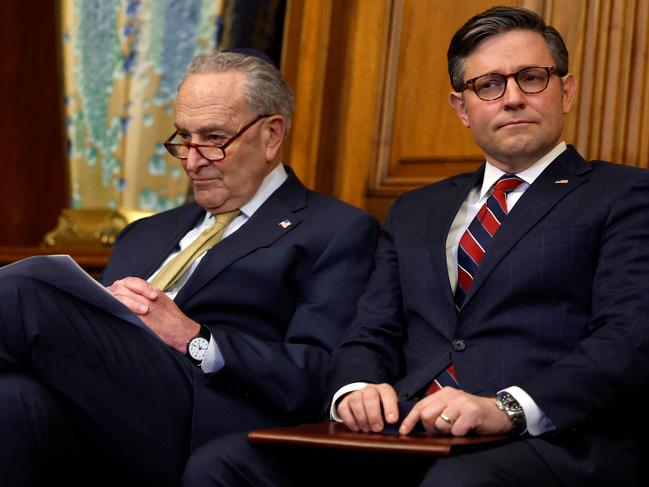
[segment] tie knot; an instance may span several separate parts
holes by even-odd
[[[239,209],[226,213],[222,213],[215,215],[215,226],[219,226],[224,227],[228,226],[240,213]]]
[[[497,181],[494,188],[494,192],[498,191],[499,192],[508,193],[516,189],[524,181],[517,176],[513,174],[505,174]]]

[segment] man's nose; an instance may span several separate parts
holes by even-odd
[[[201,167],[209,164],[209,161],[203,157],[196,147],[190,146],[188,150],[188,154],[185,160],[185,166],[186,170],[195,171]]]
[[[514,108],[519,108],[524,105],[526,101],[525,94],[521,89],[516,81],[512,75],[511,77],[507,78],[505,90],[503,97],[503,101],[505,105]]]

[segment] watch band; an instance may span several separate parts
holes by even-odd
[[[507,391],[499,391],[496,396],[496,405],[500,410],[505,412],[510,418],[512,425],[511,435],[520,435],[526,431],[526,419],[524,411],[519,402]]]

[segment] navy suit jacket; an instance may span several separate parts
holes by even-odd
[[[456,313],[447,270],[445,245],[450,226],[470,190],[482,181],[484,167],[475,173],[457,176],[405,194],[393,205],[379,241],[374,272],[360,305],[356,322],[339,348],[334,352],[329,376],[330,396],[343,385],[357,381],[393,384],[402,399],[417,399],[433,377],[453,362],[462,390],[488,397],[513,384],[523,388],[558,428],[554,434],[528,440],[568,485],[601,473],[603,468],[634,462],[633,445],[628,439],[633,427],[611,420],[636,402],[649,383],[649,172],[599,161],[585,162],[570,145],[528,188],[503,223],[481,265],[460,312]],[[620,470],[616,483],[633,474]]]
[[[194,373],[193,442],[195,446],[216,435],[270,425],[294,423],[316,418],[325,399],[324,377],[330,353],[354,318],[358,298],[362,293],[373,266],[373,257],[380,224],[369,214],[335,199],[307,190],[289,170],[289,178],[266,201],[242,227],[209,250],[187,282],[176,296],[175,302],[186,315],[209,328],[225,360],[225,368],[207,376],[197,367]],[[106,285],[126,276],[148,278],[174,249],[180,240],[204,215],[204,210],[196,204],[186,205],[133,223],[120,235],[101,281]]]

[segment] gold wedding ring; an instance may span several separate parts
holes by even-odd
[[[451,426],[454,424],[454,420],[450,419],[448,416],[443,413],[442,412],[439,416],[440,419],[450,426]]]

